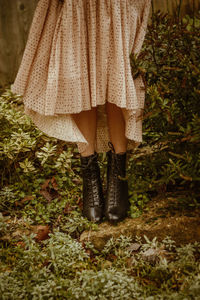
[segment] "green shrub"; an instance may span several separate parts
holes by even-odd
[[[143,125],[143,131],[144,141],[139,148],[130,155],[128,171],[130,191],[132,191],[130,216],[137,217],[145,207],[151,195],[163,190],[172,190],[177,191],[183,189],[190,191],[185,194],[185,205],[195,206],[200,204],[198,196],[200,175],[200,114],[199,105],[200,83],[200,59],[198,54],[200,45],[200,18],[196,17],[194,27],[191,19],[187,16],[177,24],[168,16],[158,13],[153,15],[152,24],[149,25],[143,49],[138,59],[131,57],[132,68],[134,77],[141,73],[146,84],[146,98]],[[73,205],[81,191],[77,182],[81,182],[80,177],[79,162],[77,158],[77,149],[53,138],[46,136],[35,127],[27,116],[23,114],[23,106],[21,98],[8,90],[1,96],[0,107],[0,123],[1,129],[0,138],[0,166],[2,170],[1,184],[2,189],[0,196],[2,200],[1,205],[1,210],[10,212],[16,209],[16,201],[20,202],[26,195],[32,195],[33,199],[27,203],[24,214],[39,222],[51,223],[53,219],[62,213],[65,206],[70,203],[80,212],[79,206]],[[54,202],[40,193],[42,184],[53,176],[57,185],[57,190],[49,184],[48,191],[53,194]],[[105,176],[105,157],[101,156],[102,162],[101,171]]]
[[[9,260],[9,263],[5,264],[5,260],[1,256],[0,277],[0,299],[6,300],[23,299],[120,299],[198,299],[200,288],[199,267],[200,244],[196,243],[178,247],[175,244],[169,237],[159,243],[155,237],[152,241],[147,239],[144,243],[138,237],[134,242],[140,243],[140,249],[133,253],[130,247],[134,240],[122,235],[118,238],[109,240],[102,251],[90,252],[92,245],[84,246],[66,234],[57,231],[50,235],[50,239],[41,244],[36,243],[33,235],[23,238],[25,245],[24,247],[13,247],[10,251],[10,256],[14,258]],[[144,252],[150,249],[159,252],[156,260],[154,262],[144,259]],[[123,264],[122,263],[123,254],[125,254]]]
[[[200,15],[195,18],[195,26],[190,25],[192,21],[188,15],[180,22],[176,24],[169,16],[156,13],[152,19],[152,24],[149,25],[143,49],[138,59],[131,57],[133,76],[137,76],[139,73],[143,76],[146,86],[146,99],[143,117],[144,142],[134,154],[130,157],[130,184],[136,193],[154,192],[162,190],[177,190],[183,188],[190,191],[189,203],[195,203],[199,189],[200,173],[200,111],[199,107],[200,87],[200,58],[199,54],[200,44]],[[137,203],[137,199],[133,199],[133,203]]]
[[[92,223],[81,216],[81,180],[77,149],[73,146],[49,137],[40,132],[23,113],[23,105],[20,97],[7,90],[0,96],[0,165],[2,172],[0,198],[0,248],[0,300],[31,299],[135,299],[139,300],[170,299],[199,299],[200,289],[200,247],[199,243],[179,247],[168,237],[161,242],[154,238],[151,242],[146,238],[144,244],[139,237],[134,241],[130,237],[121,236],[117,239],[111,238],[100,252],[88,240],[82,244],[79,240],[81,232],[85,229],[97,229],[98,225]],[[143,124],[144,140],[140,147],[129,156],[128,172],[131,195],[130,216],[137,217],[144,210],[150,197],[161,191],[184,192],[180,201],[188,209],[199,205],[200,153],[200,114],[199,105],[200,83],[200,30],[200,17],[195,18],[195,25],[188,15],[178,24],[174,23],[170,17],[157,13],[150,24],[143,49],[138,59],[131,58],[133,76],[143,75],[146,85],[146,101]],[[27,228],[40,223],[49,223],[51,232],[48,240],[38,243],[35,239],[35,235],[22,236],[20,242],[11,238],[11,232],[27,224]],[[144,253],[149,250],[159,254],[154,261],[144,260]],[[106,164],[105,154],[101,156],[101,172],[105,176]],[[138,251],[130,251],[133,242],[140,246]]]
[[[96,272],[89,270],[81,272],[77,278],[72,282],[70,287],[68,291],[71,295],[72,299],[92,299],[90,300],[101,299],[103,300],[108,299],[119,299],[117,300],[126,299],[138,299],[140,289],[137,283],[134,279],[124,272],[120,271],[116,271],[115,269],[110,269],[108,270],[104,270]]]

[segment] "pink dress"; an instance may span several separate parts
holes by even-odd
[[[66,0],[62,2],[58,0],[39,0],[33,19],[21,64],[16,78],[12,87],[12,91],[23,96],[25,114],[29,115],[38,128],[48,135],[69,142],[78,144],[79,151],[83,151],[87,144],[87,141],[76,125],[71,114],[97,107],[98,118],[97,125],[96,152],[107,151],[109,138],[105,105],[106,101],[113,103],[122,108],[126,126],[126,136],[128,140],[128,149],[134,148],[142,142],[142,120],[141,116],[144,105],[145,91],[141,75],[133,81],[130,63],[130,54],[139,55],[145,36],[151,0]]]

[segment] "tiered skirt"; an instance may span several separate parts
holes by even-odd
[[[109,138],[106,113],[105,112],[105,103],[109,102],[115,104],[122,109],[124,117],[129,149],[136,148],[142,141],[142,112],[144,107],[145,93],[144,85],[141,76],[133,80],[130,62],[130,54],[139,55],[145,36],[151,0],[39,0],[36,8],[22,60],[16,79],[12,87],[12,91],[23,96],[25,113],[29,115],[38,128],[48,135],[69,142],[77,143],[80,152],[87,146],[87,141],[74,121],[72,114],[91,109],[93,107],[97,107],[97,127],[96,148],[97,152],[107,151]]]

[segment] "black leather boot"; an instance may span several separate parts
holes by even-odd
[[[130,203],[128,199],[128,183],[126,177],[126,157],[127,153],[115,154],[113,144],[109,143],[112,147],[113,151],[108,151],[107,154],[107,196],[105,202],[105,215],[108,221],[112,223],[116,223],[122,220],[127,216],[127,212],[130,206]]]
[[[95,154],[85,157],[81,157],[82,176],[83,178],[83,215],[88,218],[88,220],[95,222],[100,222],[103,216],[104,203],[102,187],[100,176],[100,170],[97,159],[98,156],[96,152]]]

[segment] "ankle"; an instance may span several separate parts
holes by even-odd
[[[123,146],[121,145],[116,145],[111,142],[108,142],[108,145],[112,152],[113,153],[121,155],[123,155],[127,152],[127,148],[124,144]]]
[[[96,152],[91,153],[93,152],[89,153],[83,153],[85,154],[81,153],[80,152],[80,157],[83,158],[87,158],[92,157],[95,153]]]
[[[95,151],[93,150],[85,150],[85,151],[80,153],[80,156],[83,157],[87,157],[91,156],[95,154]]]
[[[95,148],[95,143],[90,141],[88,141],[88,143],[86,147],[84,147],[84,150],[80,149],[83,151],[79,151],[80,156],[83,157],[88,157],[95,154],[96,153]]]

